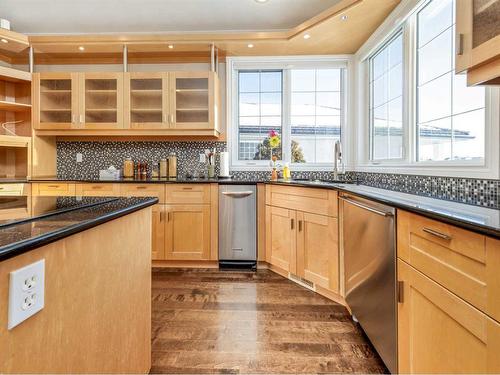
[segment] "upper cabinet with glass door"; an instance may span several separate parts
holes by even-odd
[[[170,125],[169,106],[168,73],[143,73],[135,72],[133,73],[127,73],[125,77],[125,113],[126,127],[132,129],[148,130],[161,129],[168,129]]]
[[[469,85],[480,84],[500,84],[500,0],[456,0],[456,50],[455,69],[456,73],[467,71]]]
[[[85,129],[116,129],[123,128],[123,73],[81,73],[79,78],[80,84],[79,116],[80,126]]]
[[[76,128],[78,124],[78,73],[35,73],[33,76],[34,95],[33,106],[33,120],[35,129],[69,129]]]
[[[170,128],[183,129],[213,129],[218,130],[219,94],[219,87],[217,75],[213,72],[203,71],[198,72],[176,72],[170,73],[170,107],[171,111],[170,120]]]

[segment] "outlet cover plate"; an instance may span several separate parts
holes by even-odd
[[[45,270],[45,259],[36,262],[11,272],[9,278],[9,295],[8,318],[8,329],[10,330],[39,311],[43,309],[44,305],[44,292]]]

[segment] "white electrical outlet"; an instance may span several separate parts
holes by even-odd
[[[199,162],[201,163],[205,163],[206,161],[206,155],[202,153],[200,153],[199,156]]]
[[[77,153],[76,156],[76,161],[77,163],[81,163],[83,161],[83,157],[82,153]]]
[[[9,330],[13,328],[25,320],[39,311],[44,308],[44,287],[45,259],[39,261],[14,271],[10,272],[9,285],[8,327]]]

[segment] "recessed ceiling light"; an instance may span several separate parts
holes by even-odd
[[[308,35],[310,34],[306,34],[302,37],[307,40],[308,39],[312,36]]]
[[[168,47],[169,49],[173,49],[175,47],[171,44],[169,44]]]
[[[248,48],[252,48],[255,46],[252,44],[248,44]]]
[[[8,40],[3,38],[1,40],[2,43],[8,43]]]
[[[341,18],[342,21],[344,21],[348,19],[348,16],[346,15],[342,15]]]
[[[265,3],[269,0],[254,0],[258,3]]]
[[[80,46],[77,48],[81,51],[84,51],[85,49],[85,47],[84,46]]]

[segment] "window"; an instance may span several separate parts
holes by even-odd
[[[370,133],[371,137],[370,152],[370,160],[399,159],[403,158],[403,143],[404,139],[403,128],[403,38],[401,30],[397,35],[376,52],[369,60],[370,70]]]
[[[492,106],[498,96],[496,89],[480,87],[466,87],[466,74],[455,74],[455,37],[454,0],[424,0],[406,15],[399,14],[393,16],[403,21],[387,31],[385,40],[380,40],[366,56],[360,59],[360,77],[364,77],[366,71],[369,78],[364,84],[369,94],[368,103],[364,105],[362,117],[368,118],[367,130],[361,137],[366,146],[359,154],[359,159],[370,165],[405,166],[436,169],[442,166],[486,166],[486,133],[498,120],[497,110]],[[363,91],[358,96],[363,99]]]
[[[475,160],[484,158],[485,150],[485,89],[480,87],[466,87],[466,76],[462,74],[456,75],[454,71],[454,19],[453,0],[434,0],[428,4],[417,14],[417,161]]]
[[[333,152],[335,141],[340,139],[342,110],[341,105],[341,69],[306,69],[298,70],[291,70],[291,108],[290,115],[291,137],[291,163],[325,163],[332,162],[334,157]]]
[[[239,71],[239,90],[238,131],[239,139],[238,146],[239,160],[269,160],[271,155],[269,146],[267,142],[267,137],[271,129],[282,134],[282,71]],[[273,151],[275,155],[281,156],[281,148]]]
[[[251,58],[230,58],[228,66],[228,81],[232,83],[228,96],[233,118],[230,137],[231,163],[232,167],[248,167],[249,169],[267,166],[271,157],[271,149],[269,143],[269,132],[274,131],[280,135],[282,145],[272,149],[272,153],[281,161],[295,164],[295,168],[321,167],[326,168],[333,166],[333,151],[335,141],[341,139],[341,130],[344,123],[345,109],[344,85],[346,77],[347,60],[332,57],[324,58],[318,57],[319,61],[302,61],[303,58],[277,58],[270,63],[262,61],[244,61]]]

